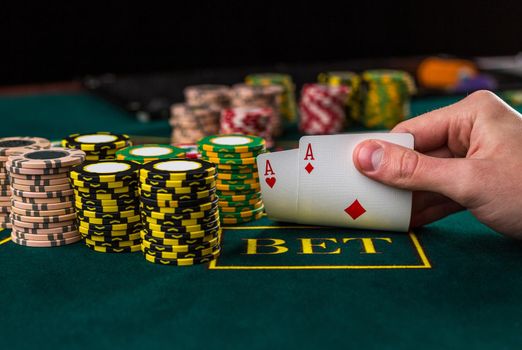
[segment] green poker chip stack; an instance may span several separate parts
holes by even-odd
[[[408,118],[410,114],[410,97],[415,91],[415,86],[413,78],[407,73],[403,71],[393,70],[367,70],[362,75],[362,114],[360,122],[367,128],[382,129],[390,129],[402,121]]]
[[[216,187],[221,221],[223,225],[231,225],[249,222],[261,218],[264,211],[264,207],[261,196],[256,161],[256,157],[266,151],[265,140],[260,137],[236,134],[230,135],[216,135],[205,137],[198,142],[198,149],[203,159],[215,164],[217,169]]]
[[[133,161],[142,164],[156,160],[162,160],[178,158],[185,158],[185,150],[183,149],[166,144],[146,144],[144,145],[139,145],[127,147],[116,152],[116,159],[119,159]]]

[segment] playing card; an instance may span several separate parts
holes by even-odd
[[[404,146],[409,148],[413,148],[413,138],[412,134],[396,133],[364,133],[321,136],[308,136],[300,138],[299,151],[299,181],[297,214],[297,222],[305,224],[333,226],[395,231],[408,231],[411,213],[412,195],[410,191],[395,189],[372,180],[361,174],[354,166],[352,155],[355,146],[365,139],[378,139]]]
[[[266,153],[262,154],[257,157],[257,164],[262,197],[267,215],[274,220],[295,222],[297,214],[297,202],[298,174],[297,170],[299,149],[290,150],[271,153]]]

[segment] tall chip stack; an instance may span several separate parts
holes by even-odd
[[[218,132],[220,115],[221,108],[210,107],[205,105],[197,106],[193,106],[185,104],[175,104],[171,106],[171,116],[169,122],[172,128],[171,143],[175,145],[184,144],[195,144],[197,140],[208,135],[214,134]]]
[[[334,87],[345,86],[350,90],[345,101],[345,111],[347,119],[346,127],[353,123],[359,122],[361,115],[361,77],[356,73],[348,71],[334,71],[330,72],[320,73],[318,76],[318,82],[324,84]]]
[[[344,127],[346,118],[344,108],[344,104],[349,91],[347,87],[342,85],[334,87],[322,84],[305,84],[302,89],[300,104],[300,116],[299,127],[300,131],[306,134],[317,134],[321,135],[341,133]]]
[[[129,136],[124,134],[115,134],[108,132],[97,132],[89,134],[73,134],[62,140],[62,146],[66,148],[77,149],[83,150],[86,154],[86,161],[95,161],[105,159],[115,159],[118,150],[132,145]]]
[[[86,154],[80,150],[73,150],[62,148],[48,148],[50,149],[32,150],[16,155],[9,156],[6,166],[12,180],[12,211],[11,216],[12,230],[11,237],[13,242],[20,245],[35,247],[47,247],[60,246],[78,242],[81,238],[75,222],[75,216],[73,190],[68,178],[68,174],[71,168],[83,162]]]
[[[152,161],[144,165],[140,170],[140,195],[143,229],[141,234],[142,240],[141,248],[146,260],[156,264],[182,266],[206,263],[218,257],[220,253],[221,232],[216,191],[216,167],[211,163],[197,159],[173,159]]]
[[[281,135],[282,131],[280,108],[281,102],[283,98],[284,89],[278,85],[269,85],[265,86],[257,85],[237,84],[232,87],[231,96],[231,101],[232,107],[243,107],[247,108],[258,107],[266,109],[268,108],[272,110],[272,116],[270,124],[271,133],[269,137]],[[223,131],[223,118],[221,121],[221,133],[231,133]],[[255,136],[260,136],[266,138],[265,135],[259,134]],[[266,140],[268,144],[269,139]]]
[[[231,225],[249,222],[261,218],[265,209],[262,201],[256,162],[256,156],[266,151],[265,141],[260,137],[244,135],[215,135],[203,139],[198,142],[199,150],[203,159],[215,164],[217,168],[217,182],[216,186],[219,199],[219,206],[221,222],[225,225]]]
[[[273,147],[272,130],[273,125],[272,121],[275,116],[272,108],[254,107],[236,107],[234,108],[228,108],[223,110],[221,116],[221,121],[220,134],[241,134],[259,136],[265,139],[268,147]]]
[[[124,160],[101,160],[86,162],[73,168],[69,175],[76,195],[74,204],[77,210],[77,218],[79,231],[87,247],[97,252],[110,253],[116,253],[139,252],[141,245],[141,240],[140,236],[141,224],[139,209],[139,201],[137,189],[139,165],[135,162]]]
[[[362,73],[362,90],[363,112],[361,119],[361,123],[367,128],[390,129],[410,116],[410,97],[416,90],[413,78],[407,73],[403,71],[393,70],[369,70]]]
[[[184,158],[186,154],[186,150],[181,148],[163,144],[147,144],[143,145],[139,145],[127,147],[116,152],[116,159],[133,161],[142,164],[155,160],[163,159]]]
[[[10,184],[12,181],[8,175],[6,164],[9,156],[25,152],[25,151],[50,148],[51,144],[49,140],[43,138],[33,137],[8,137],[6,138],[0,138],[0,228],[6,229],[11,227],[9,215],[11,211],[11,189]],[[17,183],[34,184],[36,180],[37,184],[45,185],[45,181],[43,182],[38,181],[38,176],[33,179],[34,176],[28,175],[14,175],[18,177]]]
[[[294,123],[297,119],[297,108],[295,96],[295,86],[290,75],[275,73],[263,73],[261,74],[252,74],[245,77],[245,81],[248,85],[261,86],[266,86],[277,85],[283,87],[283,92],[280,104],[280,113],[283,119],[287,123]]]

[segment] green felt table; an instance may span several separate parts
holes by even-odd
[[[522,244],[502,237],[481,224],[466,211],[406,234],[400,233],[285,225],[275,223],[266,218],[245,225],[225,228],[222,256],[211,265],[180,268],[150,264],[139,254],[107,254],[92,252],[81,243],[57,248],[31,248],[19,246],[10,241],[8,230],[0,232],[0,341],[4,348],[115,348],[142,349],[146,347],[179,349],[206,348],[232,349],[291,348],[364,348],[439,349],[446,348],[503,349],[520,348],[522,343]],[[139,135],[169,137],[170,129],[166,121],[143,124],[129,117],[126,113],[91,95],[76,91],[72,93],[0,97],[1,136],[28,135],[58,139],[70,133],[104,130]],[[414,115],[452,103],[460,97],[415,99],[412,108]]]

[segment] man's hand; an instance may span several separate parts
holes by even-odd
[[[465,208],[469,209],[479,220],[493,229],[503,234],[522,239],[522,119],[520,114],[515,111],[494,94],[488,91],[478,91],[455,104],[430,112],[397,125],[391,132],[407,132],[413,134],[415,139],[415,151],[382,141],[372,140],[365,141],[358,145],[354,151],[353,156],[355,165],[361,173],[375,180],[395,187],[414,191],[412,226],[420,226],[434,221]]]

